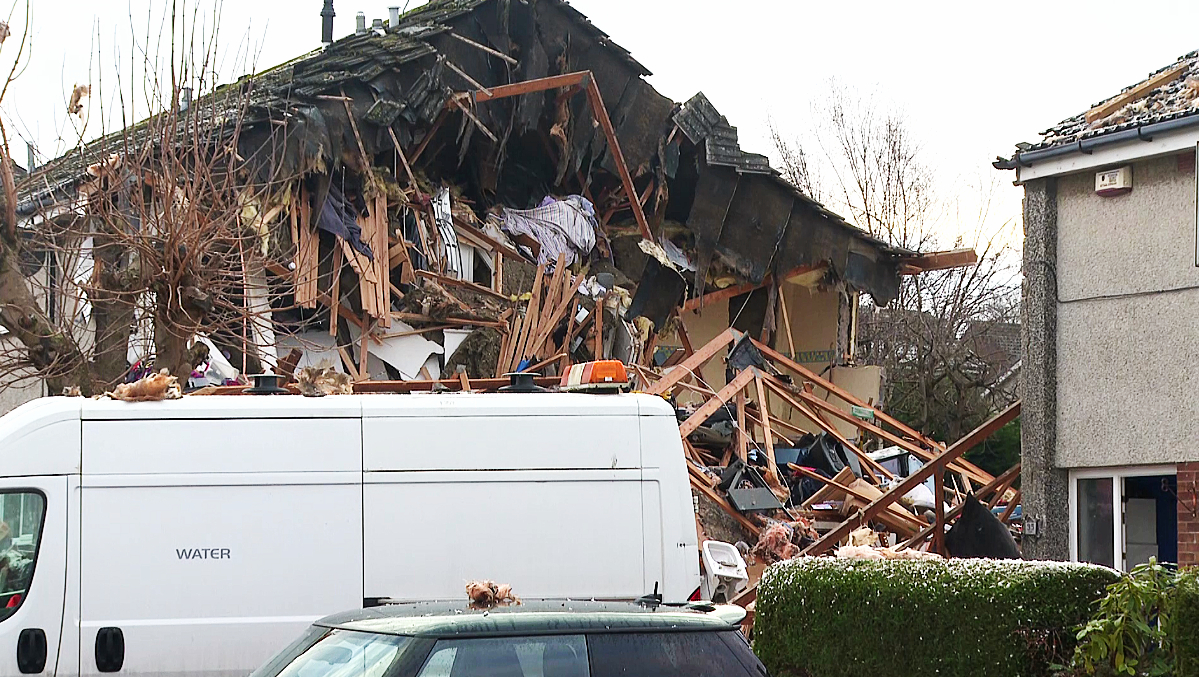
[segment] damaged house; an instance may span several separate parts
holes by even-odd
[[[288,63],[191,99],[191,89],[181,88],[171,111],[52,161],[22,182],[17,214],[34,233],[76,224],[81,257],[50,276],[49,316],[72,319],[78,358],[122,342],[120,379],[132,378],[137,367],[166,367],[197,385],[244,382],[243,373],[329,364],[355,382],[440,380],[448,387],[527,368],[553,377],[569,364],[606,356],[649,368],[669,366],[731,326],[760,338],[816,371],[834,375],[851,352],[857,294],[885,305],[895,294],[900,276],[938,265],[939,259],[891,247],[852,226],[781,179],[764,157],[741,151],[736,130],[701,93],[680,105],[660,95],[642,78],[650,72],[565,2],[457,0],[430,4],[368,25],[360,14],[356,33]],[[162,311],[142,311],[141,300],[172,294],[147,283],[108,298],[105,318],[126,310],[136,325],[130,336],[95,342],[102,305],[94,280],[129,268],[126,259],[100,254],[101,239],[77,228],[105,210],[131,224],[153,221],[129,194],[160,191],[166,171],[132,163],[132,157],[158,157],[173,144],[209,149],[208,160],[227,170],[205,205],[210,216],[224,199],[249,239],[236,243],[237,261],[223,255],[222,287],[206,288],[201,274],[183,270],[176,347],[164,360]],[[211,299],[242,312],[212,331],[205,322],[217,314]],[[726,377],[719,365],[708,365],[703,380],[719,387]],[[190,350],[201,339],[208,350]]]
[[[902,275],[974,263],[973,251],[917,253],[892,246],[855,227],[784,181],[764,157],[741,150],[736,130],[702,93],[676,104],[643,80],[650,72],[564,1],[437,0],[410,12],[370,22],[359,13],[355,34],[332,42],[332,2],[326,1],[323,49],[197,96],[180,86],[162,114],[60,157],[21,180],[9,240],[29,257],[0,257],[0,322],[12,330],[4,339],[20,366],[45,382],[45,391],[93,394],[164,368],[197,393],[242,393],[251,374],[274,372],[284,393],[486,391],[508,385],[510,372],[534,373],[522,387],[565,384],[584,362],[619,359],[634,387],[675,401],[692,485],[700,499],[700,529],[721,540],[758,543],[777,558],[829,551],[859,527],[891,528],[885,542],[900,549],[946,551],[944,527],[966,508],[971,491],[1010,517],[1020,495],[1011,485],[1019,470],[994,478],[960,456],[1020,411],[1018,405],[949,448],[884,413],[881,370],[851,365],[860,294],[882,307],[896,296]],[[866,451],[891,444],[925,464],[910,477],[891,471]],[[931,482],[926,516],[899,501]],[[827,458],[820,473],[798,466],[805,450]],[[743,487],[762,469],[767,487]]]

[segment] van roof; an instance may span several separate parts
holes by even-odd
[[[42,398],[21,406],[0,419],[0,439],[5,428],[30,424],[47,419],[58,420],[78,418],[84,420],[265,418],[308,418],[504,416],[526,416],[533,414],[548,416],[592,415],[673,416],[675,412],[663,398],[641,394],[525,393],[422,393],[405,394],[362,394],[319,397],[230,395],[188,396],[175,400],[133,403],[120,401],[61,397]]]
[[[604,602],[561,600],[536,600],[512,606],[500,606],[488,609],[473,609],[463,602],[435,602],[395,604],[341,613],[316,621],[317,626],[373,633],[437,638],[454,637],[568,634],[585,633],[715,631],[736,629],[746,612],[738,607],[713,606],[677,607],[665,606],[649,607],[627,602]]]

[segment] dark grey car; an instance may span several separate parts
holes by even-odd
[[[541,601],[487,610],[472,610],[461,604],[395,604],[334,615],[318,621],[300,638],[254,673],[251,677],[613,677],[621,674],[672,677],[764,677],[767,673],[738,629],[745,612],[737,607],[702,605],[645,607],[637,604],[558,601]]]

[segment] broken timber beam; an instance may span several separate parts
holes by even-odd
[[[741,336],[741,332],[731,328],[723,332],[707,344],[695,351],[685,360],[652,386],[646,390],[648,394],[663,395],[669,391],[677,384],[697,372],[723,348],[731,344]]]
[[[866,523],[935,473],[943,473],[950,463],[958,458],[967,451],[983,441],[1019,415],[1022,404],[1018,401],[958,441],[868,505],[855,515],[846,520],[805,549],[801,554],[814,556],[825,553],[844,538],[856,527]]]
[[[754,367],[749,367],[741,372],[712,398],[706,402],[680,425],[680,434],[683,438],[687,437],[704,423],[711,415],[724,406],[751,383],[760,372]]]
[[[611,121],[594,77],[589,70],[531,80],[485,89],[480,86],[467,94],[476,103],[509,97],[567,87],[580,87],[585,90],[594,118],[604,132],[613,159],[626,194],[636,196],[635,188]],[[631,207],[642,237],[652,242],[656,242],[640,203],[631,200]],[[459,107],[465,114],[470,115],[462,103],[463,95],[454,95],[447,104]]]
[[[976,264],[978,260],[976,252],[971,248],[962,248],[948,251],[931,252],[912,257],[900,259],[898,263],[902,275],[912,275],[932,271],[964,267]]]
[[[1187,69],[1195,63],[1194,59],[1188,59],[1180,63],[1146,79],[1140,83],[1088,111],[1085,115],[1086,122],[1090,124],[1107,117],[1129,103],[1136,101],[1157,88],[1176,79]]]
[[[759,284],[749,283],[727,287],[686,301],[683,306],[683,311],[695,311],[707,305],[725,300],[763,288],[774,283],[774,274],[767,274]],[[801,266],[789,271],[781,276],[783,280],[824,267],[822,263],[818,266]]]
[[[788,464],[789,469],[811,479],[821,482],[832,488],[867,504],[875,499],[835,480],[823,476],[804,467],[793,464]],[[927,525],[905,510],[888,511],[896,520],[906,524],[916,532]]]
[[[894,434],[882,428],[866,422],[810,393],[801,391],[793,393],[804,401],[850,424],[874,434],[892,443],[915,455],[926,463],[937,456],[939,448],[928,450],[909,440]],[[979,469],[972,469],[966,466],[965,462],[955,461],[952,469],[965,471],[974,480],[982,485],[994,479]],[[785,387],[782,383],[773,377],[767,376],[768,382],[774,383],[776,387]]]

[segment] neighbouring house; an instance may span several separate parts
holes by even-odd
[[[1024,187],[1023,352],[1021,365],[1024,549],[1026,557],[1088,561],[1126,569],[1151,557],[1180,564],[1199,564],[1199,511],[1196,482],[1199,477],[1199,417],[1195,416],[1199,377],[1199,251],[1197,247],[1196,150],[1199,139],[1199,52],[1192,52],[1144,79],[1047,130],[1036,144],[1021,143],[1012,158],[995,161],[996,168],[1015,170],[1018,184]]]

